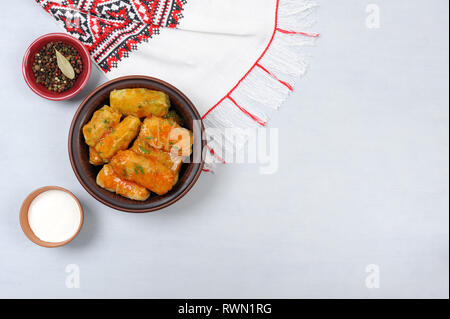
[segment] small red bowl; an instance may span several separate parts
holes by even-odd
[[[26,82],[33,92],[42,97],[50,100],[59,101],[68,99],[73,97],[81,91],[88,81],[91,73],[92,66],[90,56],[88,51],[81,42],[68,34],[60,33],[51,33],[40,37],[33,42],[29,47],[26,52],[23,59],[22,68],[23,75]],[[34,63],[35,54],[39,52],[48,42],[56,42],[58,41],[62,42],[75,48],[79,53],[81,57],[83,65],[83,70],[76,80],[74,86],[68,90],[58,93],[50,91],[45,86],[36,83],[35,77],[32,71],[32,67]]]

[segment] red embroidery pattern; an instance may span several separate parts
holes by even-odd
[[[176,28],[182,16],[183,7],[188,0],[55,0],[35,0],[50,14],[73,36],[79,39],[88,49],[92,57],[105,73],[116,67],[119,61],[128,56],[130,51],[136,50],[139,43],[148,41],[152,36],[159,34],[160,27]]]

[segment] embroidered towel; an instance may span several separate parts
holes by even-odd
[[[319,34],[306,31],[313,22],[312,13],[316,3],[308,0],[55,0],[35,0],[62,25],[67,32],[80,40],[88,48],[93,60],[109,79],[132,74],[148,75],[167,81],[182,90],[194,103],[202,115],[207,133],[210,152],[206,162],[211,166],[215,162],[220,162],[245,144],[246,138],[245,133],[230,140],[219,130],[232,127],[243,128],[267,125],[266,109],[278,109],[292,90],[295,78],[305,73],[307,65],[300,47],[312,44]]]

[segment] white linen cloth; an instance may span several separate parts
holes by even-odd
[[[89,49],[94,60],[109,79],[127,75],[146,75],[159,78],[177,87],[189,97],[203,116],[209,139],[208,144],[215,156],[208,156],[208,164],[219,161],[245,144],[246,137],[229,140],[218,131],[208,129],[242,128],[267,125],[266,108],[277,109],[293,89],[294,79],[306,71],[306,61],[302,55],[301,46],[312,44],[318,35],[305,31],[312,23],[311,13],[316,6],[313,1],[305,0],[86,0],[64,0],[60,1],[36,0],[71,34],[81,40]]]

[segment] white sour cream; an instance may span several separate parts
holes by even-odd
[[[28,221],[32,231],[37,237],[43,241],[55,243],[67,240],[74,236],[80,226],[81,220],[81,214],[79,206],[73,197],[69,194],[60,190],[49,190],[38,195],[31,203],[28,212]]]

